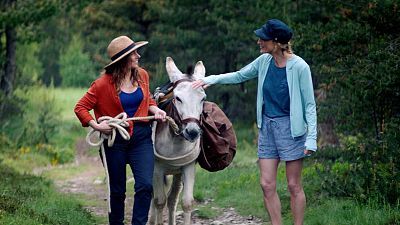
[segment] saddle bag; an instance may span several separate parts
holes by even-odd
[[[205,101],[203,108],[203,112],[201,116],[202,136],[200,144],[201,151],[197,160],[200,166],[204,169],[211,172],[222,170],[230,165],[236,153],[237,141],[235,133],[232,124],[224,113],[215,103]]]

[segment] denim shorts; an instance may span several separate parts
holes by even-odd
[[[258,157],[261,159],[278,159],[284,161],[290,161],[299,159],[305,157],[304,151],[305,147],[306,133],[302,136],[296,137],[293,138],[291,134],[290,118],[289,116],[274,118],[270,118],[264,115],[263,116],[262,126],[259,130],[258,147]]]

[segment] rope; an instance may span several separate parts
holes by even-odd
[[[189,152],[182,156],[180,156],[172,158],[165,157],[157,153],[157,152],[154,148],[154,153],[157,159],[161,161],[163,161],[170,165],[178,167],[186,165],[194,161],[198,158],[198,156],[200,153],[200,148],[196,146]]]
[[[108,204],[108,212],[111,213],[110,196],[110,188],[108,168],[105,153],[104,144],[103,146],[104,139],[108,139],[108,144],[107,142],[108,147],[112,147],[114,143],[117,130],[120,134],[124,140],[129,140],[130,136],[128,132],[124,127],[129,127],[128,121],[147,120],[151,120],[155,119],[155,116],[138,117],[128,118],[126,113],[122,112],[115,117],[105,116],[99,118],[98,123],[106,120],[108,125],[113,128],[111,134],[105,134],[100,132],[99,138],[101,139],[98,142],[94,143],[91,140],[91,136],[97,132],[99,132],[91,128],[86,137],[86,141],[90,146],[97,147],[101,146],[101,153],[104,165],[108,190],[107,200]],[[175,122],[171,117],[167,116],[166,119],[169,123],[173,130],[175,134],[179,135],[179,128]]]
[[[86,140],[88,144],[94,147],[97,147],[103,144],[104,139],[108,139],[108,147],[111,147],[114,143],[117,130],[124,139],[125,140],[129,140],[130,136],[128,132],[124,127],[129,127],[129,123],[127,121],[147,120],[151,120],[155,119],[155,116],[137,117],[127,118],[127,115],[124,111],[115,117],[105,116],[99,118],[97,123],[101,123],[103,121],[108,120],[108,125],[113,128],[111,134],[107,134],[101,133],[100,135],[100,139],[97,143],[93,143],[90,138],[94,133],[99,132],[91,128],[86,137]],[[179,127],[171,117],[167,116],[166,115],[166,119],[169,123],[175,134],[179,135]]]

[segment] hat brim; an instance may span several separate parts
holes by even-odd
[[[261,39],[266,41],[274,39],[273,38],[268,36],[268,34],[267,36],[261,27],[260,29],[258,29],[254,31],[255,35]]]
[[[138,41],[140,42],[135,42],[135,46],[131,49],[119,57],[108,64],[109,65],[104,66],[104,70],[105,69],[117,62],[135,50],[136,50],[141,47],[148,44],[148,41]]]

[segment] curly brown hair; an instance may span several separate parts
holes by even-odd
[[[120,92],[120,88],[124,79],[125,79],[126,74],[131,73],[131,75],[130,79],[133,81],[138,81],[138,69],[134,68],[131,68],[130,64],[131,64],[131,53],[121,59],[117,62],[113,64],[106,68],[105,69],[105,73],[108,74],[112,75],[112,80],[118,93]]]

